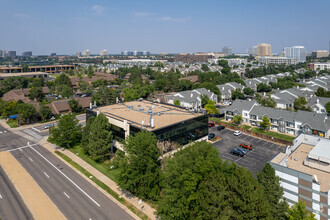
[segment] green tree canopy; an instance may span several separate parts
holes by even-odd
[[[29,92],[29,98],[32,100],[37,99],[38,102],[39,100],[39,102],[43,100],[45,96],[42,90],[42,87],[32,87]]]
[[[264,83],[260,83],[258,84],[257,85],[257,92],[268,92],[272,91],[272,87]]]
[[[78,124],[80,122],[76,119],[74,114],[67,114],[62,116],[58,123],[57,127],[52,127],[50,128],[48,141],[59,146],[67,148],[70,148],[80,143],[81,139],[81,128],[82,126]]]
[[[177,106],[181,106],[180,100],[176,99],[176,101],[175,99],[173,104]]]
[[[205,72],[210,70],[207,64],[202,64],[201,69]]]
[[[299,97],[295,99],[294,102],[294,109],[297,110],[311,111],[311,108],[309,107],[304,106],[308,103],[305,97]]]
[[[60,74],[55,80],[55,84],[56,86],[65,85],[69,87],[71,87],[71,82],[69,77],[65,74]]]
[[[325,106],[325,107],[327,114],[330,114],[330,101],[326,103]]]
[[[43,121],[44,120],[51,118],[52,112],[51,113],[51,108],[49,106],[45,105],[41,105],[40,108],[39,113]]]
[[[21,102],[23,103],[18,102],[15,108],[15,110],[18,115],[20,120],[20,124],[31,123],[33,119],[35,119],[37,112],[35,108],[32,104],[26,103]]]
[[[72,99],[68,101],[69,106],[71,110],[71,112],[77,113],[82,111],[82,107],[76,99]]]
[[[203,94],[199,97],[201,98],[201,104],[203,108],[207,103],[208,105],[209,97],[207,95]]]
[[[120,96],[119,95],[118,91],[115,90],[107,87],[108,86],[101,86],[98,90],[98,91],[93,93],[92,100],[97,102],[96,103],[99,105],[107,105],[116,103],[116,97]]]
[[[255,94],[255,91],[251,88],[249,87],[245,87],[243,90],[244,94],[247,94],[245,95],[251,96]]]
[[[140,132],[133,136],[129,136],[124,145],[126,155],[121,157],[118,161],[118,183],[121,188],[127,190],[140,198],[150,200],[148,199],[157,200],[160,192],[160,185],[162,176],[160,167],[160,163],[159,159],[160,153],[156,143],[157,141],[155,135],[151,132]]]
[[[238,88],[232,92],[232,98],[233,100],[238,99],[244,99],[245,98],[244,94],[240,88]]]
[[[288,208],[288,205],[286,201],[282,199],[283,193],[283,189],[280,185],[279,179],[280,178],[275,175],[275,169],[268,163],[264,166],[263,170],[257,175],[258,182],[264,187],[265,198],[266,197],[272,208],[270,210],[271,216],[275,219],[285,219],[285,215]]]
[[[212,115],[218,114],[219,112],[219,110],[216,106],[214,101],[208,100],[208,105],[207,103],[204,107],[206,110],[207,114]]]
[[[240,124],[244,121],[243,120],[242,115],[235,115],[233,118],[233,122],[239,125]]]
[[[308,212],[305,208],[305,203],[301,201],[298,201],[300,202],[294,204],[293,206],[289,208],[287,212],[287,216],[286,216],[288,220],[316,220],[315,215],[312,213]]]
[[[270,128],[271,124],[270,120],[267,116],[263,116],[262,119],[262,121],[260,123],[261,127],[265,130],[268,130]]]

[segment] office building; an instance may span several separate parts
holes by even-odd
[[[271,166],[275,169],[275,173],[280,179],[280,183],[284,191],[283,197],[286,199],[290,206],[299,201],[303,201],[306,205],[306,210],[314,213],[316,218],[316,219],[325,220],[330,219],[330,151],[330,140],[328,139],[306,134],[301,134],[292,141],[292,146],[287,146],[285,153],[281,152],[270,161]]]
[[[207,60],[212,58],[212,56],[210,55],[197,55],[187,54],[185,55],[174,55],[174,62],[191,63],[205,63],[209,61]]]
[[[317,58],[328,57],[329,56],[329,52],[325,50],[316,50],[318,51],[313,51],[312,53],[312,57]]]
[[[103,50],[100,52],[100,56],[107,56],[108,55],[108,51],[107,50]]]
[[[222,48],[222,52],[226,54],[226,56],[231,56],[232,54],[232,47],[226,46]]]
[[[291,47],[285,47],[284,49],[284,53],[285,57],[290,58],[295,58],[296,62],[297,63],[306,62],[306,49],[302,46],[295,46]]]
[[[82,52],[82,56],[90,56],[91,52],[90,54],[90,50],[86,49],[88,50],[86,50]]]
[[[257,46],[254,46],[248,50],[248,54],[251,56],[257,56]]]
[[[140,131],[153,132],[159,141],[171,141],[181,145],[185,145],[192,141],[206,139],[208,134],[208,116],[203,114],[193,114],[181,108],[172,105],[156,103],[144,100],[140,100],[138,101],[133,101],[115,104],[107,106],[90,109],[87,109],[86,114],[86,119],[92,116],[96,116],[99,114],[104,114],[108,119],[114,140],[113,145],[121,150],[121,144],[128,136],[133,135]]]
[[[16,51],[8,51],[8,56],[12,58],[16,57]]]
[[[260,63],[266,64],[266,65],[271,64],[280,65],[278,64],[292,65],[296,64],[296,62],[295,58],[280,57],[266,56],[260,56],[258,60],[259,60]]]
[[[142,54],[144,56],[150,56],[150,52],[148,51],[143,51]]]
[[[56,53],[51,53],[50,57],[51,56],[56,56]]]
[[[6,50],[0,50],[0,57],[6,57],[7,55],[7,54]]]
[[[28,72],[37,72],[54,73],[59,73],[70,69],[74,70],[75,69],[75,65],[50,65],[46,66],[28,66]],[[23,67],[0,67],[0,73],[15,73],[13,72],[22,73],[23,71]]]
[[[82,55],[82,53],[80,52],[76,52],[76,56],[79,57],[83,56]]]
[[[258,44],[257,47],[257,56],[272,56],[272,49],[270,44],[262,43],[260,44]]]
[[[23,52],[22,55],[24,57],[32,56],[32,51],[25,51],[27,52]]]
[[[307,65],[310,70],[315,70],[313,71],[320,70],[330,70],[330,63],[311,63],[307,64]]]
[[[125,56],[129,56],[129,52],[128,51],[124,51],[120,53],[122,54],[121,55]]]

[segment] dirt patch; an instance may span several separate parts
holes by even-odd
[[[0,152],[0,164],[3,168],[11,181],[22,198],[24,202],[29,209],[35,219],[66,219],[64,215],[60,211],[39,186],[30,175],[22,166],[12,155],[10,152]]]

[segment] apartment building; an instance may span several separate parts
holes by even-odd
[[[275,170],[276,175],[280,178],[280,183],[284,191],[283,197],[286,199],[290,206],[299,201],[303,201],[306,205],[306,210],[314,213],[316,218],[320,220],[325,220],[330,219],[330,153],[329,149],[330,145],[330,140],[307,134],[301,134],[293,140],[292,146],[288,146],[285,153],[280,153],[273,158],[270,162],[271,165]]]
[[[284,53],[285,57],[290,58],[295,58],[296,63],[306,62],[306,50],[304,46],[294,46],[292,47],[285,47],[284,49]]]
[[[313,51],[312,53],[312,57],[318,58],[327,57],[329,56],[329,52],[326,50],[316,50],[318,51]]]
[[[280,57],[264,56],[260,56],[259,58],[259,62],[267,65],[270,64],[281,65],[279,64],[292,65],[296,64],[296,59],[294,58]]]
[[[227,100],[231,100],[232,95],[232,91],[233,91],[239,88],[240,89],[242,90],[246,87],[242,85],[235,82],[231,82],[221,85],[217,85],[221,93],[221,95],[220,100],[223,101]]]
[[[330,63],[311,63],[307,64],[307,65],[309,69],[314,71],[319,70],[329,70],[330,68]]]
[[[263,116],[265,116],[269,118],[271,122],[270,130],[282,133],[293,135],[297,135],[301,133],[310,134],[329,138],[330,134],[330,121],[325,114],[317,114],[313,112],[301,111],[296,112],[285,110],[266,107],[261,106],[253,102],[249,105],[248,105],[247,101],[243,102],[240,100],[235,100],[232,105],[227,107],[225,113],[225,120],[231,121],[235,115],[242,115],[245,123],[254,126],[259,126]],[[252,106],[251,110],[247,110],[248,106]]]
[[[257,55],[260,56],[272,56],[272,49],[270,44],[262,43],[260,44],[258,44],[257,47]]]

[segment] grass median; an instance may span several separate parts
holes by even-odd
[[[287,135],[274,132],[270,131],[266,131],[258,128],[252,128],[251,131],[269,136],[282,140],[292,142],[295,138],[295,137]]]
[[[58,151],[56,151],[54,152],[74,167],[86,176],[100,187],[107,192],[118,201],[125,206],[139,217],[146,220],[149,219],[148,217],[139,210],[124,199],[122,198],[115,192],[109,187],[90,173],[70,158],[62,153]],[[89,177],[93,176],[92,177],[92,178]]]

